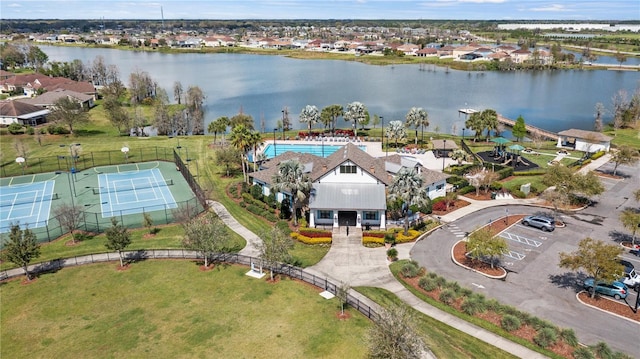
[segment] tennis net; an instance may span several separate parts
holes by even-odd
[[[7,199],[0,199],[0,207],[9,207],[24,204],[37,204],[43,201],[48,201],[60,199],[57,193],[53,193],[51,194],[33,198],[23,199],[17,198]]]
[[[151,183],[138,185],[126,186],[104,187],[98,187],[92,189],[94,195],[98,195],[102,192],[106,193],[111,192],[122,192],[140,190],[152,188],[157,188],[174,185],[173,179],[169,179],[162,182]]]

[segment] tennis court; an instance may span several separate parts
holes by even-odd
[[[166,180],[158,168],[153,169],[115,173],[102,173],[98,175],[98,183],[99,187],[93,189],[93,194],[99,194],[100,198],[102,217],[107,218],[115,216],[176,208],[178,207],[176,202],[169,188],[173,184],[173,180]]]
[[[9,231],[12,224],[20,224],[21,228],[27,227],[31,228],[46,227],[49,218],[51,207],[51,201],[58,198],[54,190],[55,181],[50,180],[40,182],[3,186],[0,187],[0,233],[5,233]]]

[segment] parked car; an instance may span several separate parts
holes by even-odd
[[[625,273],[623,277],[619,280],[622,282],[626,285],[631,288],[636,288],[639,284],[640,286],[640,275],[636,273],[635,269],[633,269],[629,272]]]
[[[640,250],[630,250],[629,253],[634,255],[640,257]]]
[[[630,262],[628,261],[623,259],[619,259],[619,263],[624,266],[625,269],[625,273],[629,273],[630,271],[634,269],[634,265]]]
[[[628,294],[628,288],[623,282],[615,281],[610,283],[600,282],[595,285],[595,289],[596,293],[598,293],[614,297],[617,300],[626,298]],[[594,278],[587,278],[583,284],[583,288],[589,292],[594,291]]]
[[[552,232],[555,228],[555,222],[552,218],[541,216],[527,216],[522,219],[521,223],[526,226],[531,226],[545,231]]]

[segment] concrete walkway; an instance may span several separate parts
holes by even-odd
[[[353,286],[368,286],[386,289],[398,296],[401,300],[415,309],[437,320],[521,358],[545,358],[545,356],[484,329],[453,316],[424,302],[414,295],[397,281],[390,271],[386,257],[386,251],[385,247],[368,248],[361,245],[360,240],[361,235],[359,231],[348,236],[344,230],[334,234],[332,245],[329,251],[321,261],[315,265],[304,269],[310,273],[332,280],[336,283],[343,282]],[[259,247],[260,240],[257,236],[237,222],[219,202],[209,201],[210,205],[225,223],[247,240],[247,247],[240,252],[244,254],[254,253]],[[521,204],[524,200],[480,201],[468,200],[475,203],[474,210],[478,210],[496,205],[515,204]],[[408,243],[395,246],[399,253],[399,259],[410,259],[410,253],[413,243]],[[351,294],[364,303],[376,309],[380,308],[375,302],[352,290]],[[452,220],[467,214],[461,213],[456,216],[451,216]],[[431,353],[426,353],[427,358],[435,358]]]
[[[260,251],[261,239],[255,234],[239,223],[226,209],[221,203],[207,199],[207,203],[224,223],[235,232],[246,240],[247,244],[239,253],[247,256],[258,257],[260,256]]]

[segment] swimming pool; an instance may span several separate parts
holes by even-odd
[[[285,152],[290,151],[298,153],[306,153],[315,155],[321,157],[328,157],[342,147],[337,145],[307,144],[290,144],[276,143],[276,145],[268,144],[263,151],[267,158],[272,158]],[[358,146],[361,150],[366,151],[366,146]]]

